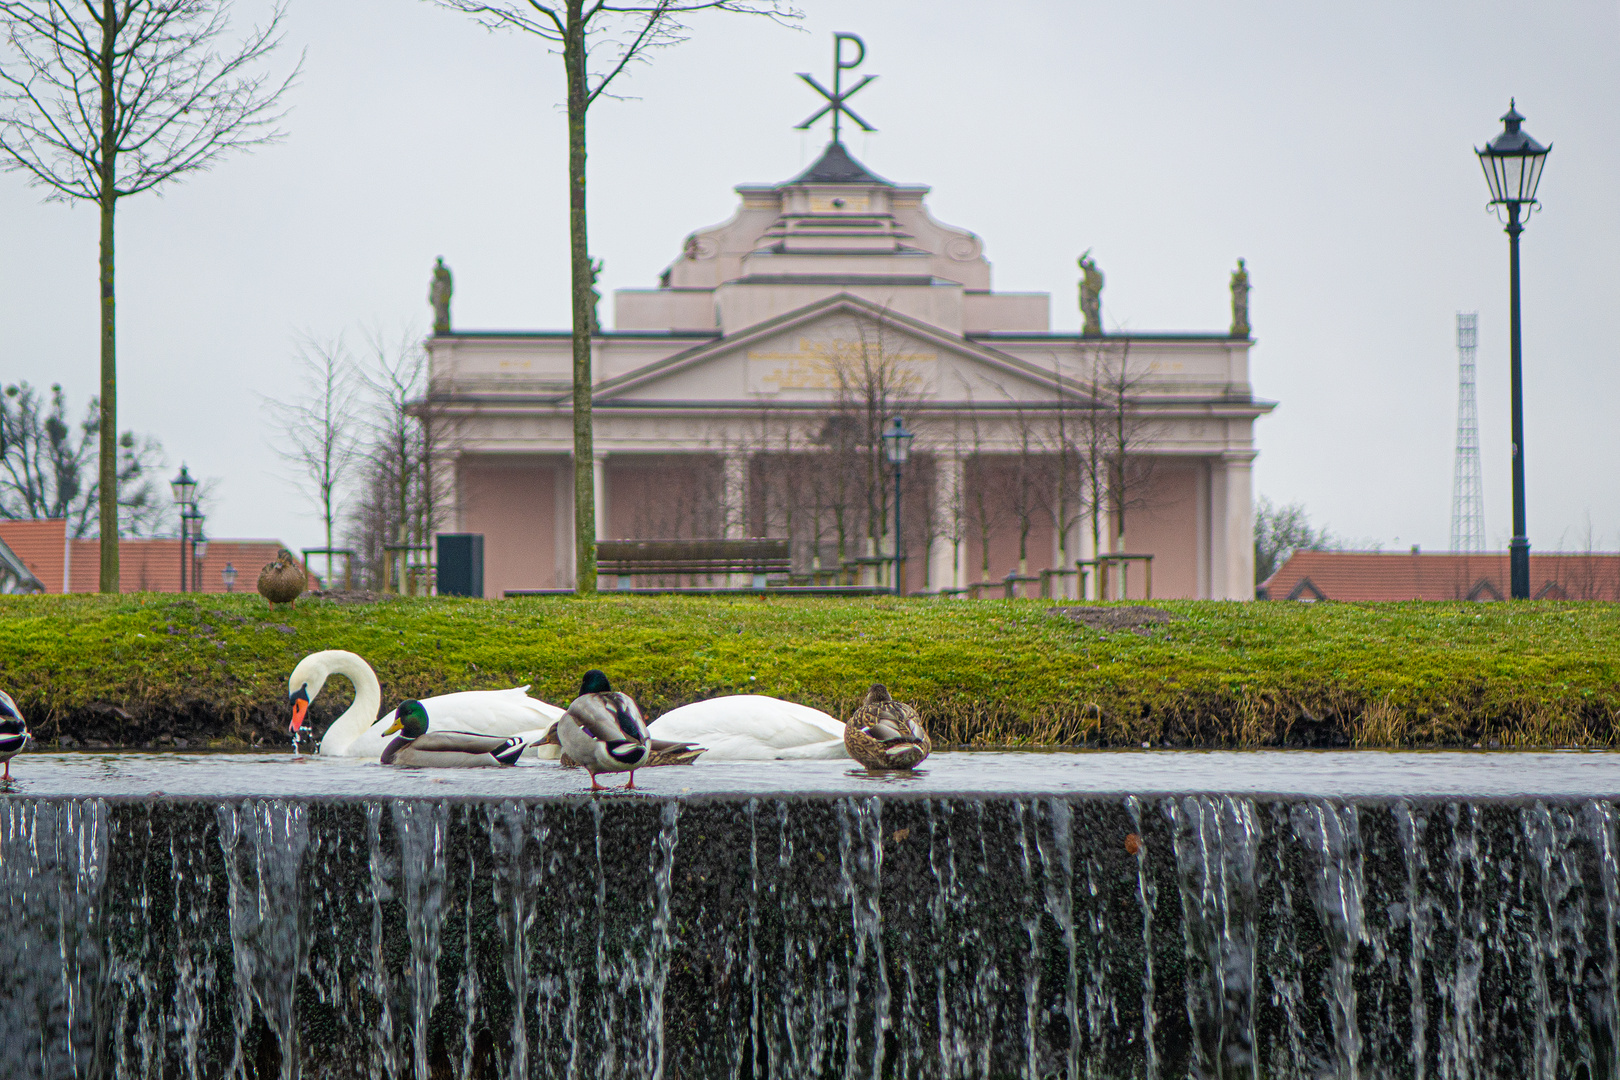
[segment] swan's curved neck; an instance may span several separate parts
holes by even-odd
[[[320,746],[322,754],[340,754],[378,721],[381,702],[380,685],[371,667],[357,655],[334,650],[326,665],[328,675],[342,675],[350,680],[355,690],[354,700],[350,707],[330,725],[321,740]]]

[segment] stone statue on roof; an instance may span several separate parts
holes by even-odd
[[[1248,295],[1250,290],[1249,279],[1244,259],[1238,258],[1237,267],[1232,273],[1230,285],[1232,309],[1232,322],[1230,333],[1233,338],[1248,338],[1251,332],[1248,314]]]
[[[594,336],[602,334],[598,314],[598,305],[602,296],[596,286],[604,265],[603,260],[598,259],[590,261],[591,289],[590,293],[591,297],[589,313],[589,332]]]
[[[1083,276],[1079,284],[1079,303],[1083,318],[1082,335],[1087,336],[1101,336],[1103,332],[1100,313],[1101,299],[1100,295],[1104,285],[1104,276],[1093,259],[1089,248],[1077,261]]]
[[[449,333],[451,329],[450,304],[453,292],[453,280],[451,272],[440,255],[432,272],[432,278],[428,300],[434,311],[433,330],[435,334]]]

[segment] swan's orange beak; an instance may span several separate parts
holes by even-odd
[[[293,713],[289,731],[295,732],[299,731],[309,708],[309,701],[305,698],[295,698],[293,705]]]

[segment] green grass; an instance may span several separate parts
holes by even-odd
[[[321,648],[346,648],[365,656],[379,673],[387,705],[409,696],[532,683],[532,693],[565,705],[585,668],[600,667],[641,702],[647,715],[717,694],[757,692],[799,700],[843,717],[873,680],[919,706],[937,742],[946,744],[1195,745],[1529,746],[1620,746],[1620,605],[1591,603],[1449,603],[1333,604],[1161,602],[1173,621],[1143,630],[1099,631],[1048,613],[1049,602],[646,597],[524,598],[501,601],[394,600],[367,606],[303,600],[296,609],[271,612],[258,596],[186,598],[151,594],[120,597],[0,597],[0,679],[46,742],[59,735],[123,745],[163,744],[173,736],[222,744],[285,739],[287,675],[300,657]],[[316,719],[334,716],[348,701],[347,683],[337,679],[316,705]]]

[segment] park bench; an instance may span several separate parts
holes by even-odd
[[[597,568],[599,577],[615,578],[618,589],[629,589],[634,577],[670,578],[693,577],[710,578],[735,574],[750,574],[754,590],[768,588],[771,577],[786,577],[790,568],[789,542],[784,539],[749,538],[745,539],[698,539],[604,540],[597,543]]]

